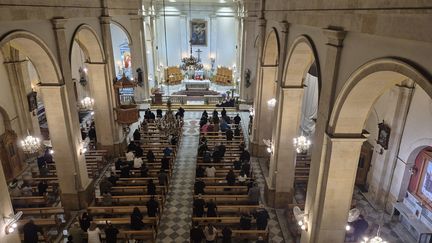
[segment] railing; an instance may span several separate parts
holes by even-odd
[[[224,98],[220,95],[211,95],[197,96],[177,95],[173,95],[167,96],[169,95],[156,96],[158,95],[153,95],[152,94],[151,99],[152,104],[166,104],[169,99],[170,99],[171,103],[174,104],[186,104],[188,100],[189,101],[195,101],[200,99],[201,98],[204,102],[204,104],[217,104],[223,102]]]

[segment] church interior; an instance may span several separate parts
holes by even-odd
[[[377,1],[260,0],[0,0],[0,215],[0,243],[51,243],[152,242],[169,243],[232,242],[283,243],[423,243],[432,242],[432,57],[432,6],[430,1],[412,0]]]

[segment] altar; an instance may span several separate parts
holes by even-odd
[[[185,80],[183,81],[186,90],[209,90],[211,82],[208,80]]]

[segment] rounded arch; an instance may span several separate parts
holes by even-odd
[[[277,66],[279,62],[279,40],[276,28],[272,28],[272,29],[267,36],[264,46],[263,50],[262,61],[263,66]]]
[[[82,50],[85,55],[88,62],[98,62],[102,63],[105,62],[105,56],[101,42],[96,31],[92,27],[87,24],[81,24],[75,31],[73,37],[72,42],[70,46],[70,51],[69,58],[72,59],[73,43],[76,41]]]
[[[382,58],[368,62],[353,72],[341,90],[337,98],[330,119],[329,126],[331,134],[361,134],[366,120],[370,110],[377,99],[386,91],[395,85],[403,85],[404,81],[411,80],[421,87],[432,98],[432,83],[415,68],[406,62],[393,58]]]
[[[55,57],[49,48],[41,38],[31,32],[19,30],[8,33],[3,38],[2,36],[0,43],[0,48],[4,49],[4,47],[12,47],[20,51],[23,55],[28,57],[35,67],[38,73],[41,78],[40,82],[43,84],[62,84],[64,83],[60,69]],[[8,54],[4,56],[7,58]]]
[[[120,28],[125,34],[128,40],[129,45],[131,46],[133,43],[132,44],[132,39],[130,34],[126,28],[121,24],[118,22],[114,20],[111,20],[111,23]]]
[[[283,86],[288,86],[299,87],[303,86],[304,79],[306,74],[314,63],[315,62],[317,74],[319,89],[321,85],[320,78],[320,69],[317,52],[315,47],[311,39],[307,35],[303,35],[296,38],[290,48],[285,65],[283,77]]]

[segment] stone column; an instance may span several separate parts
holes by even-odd
[[[131,51],[133,72],[135,77],[137,78],[136,70],[139,68],[143,71],[143,86],[141,87],[138,86],[135,90],[135,96],[137,101],[142,101],[148,99],[150,94],[148,80],[148,75],[146,54],[145,49],[146,49],[145,45],[145,41],[143,21],[143,16],[133,16],[130,18],[131,24],[131,43],[129,44]]]
[[[260,116],[259,117],[260,110],[263,105],[262,103],[266,103],[267,102],[262,100],[263,79],[262,58],[263,52],[263,48],[266,36],[266,20],[262,17],[257,20],[258,29],[259,47],[257,61],[257,73],[256,78],[257,76],[255,91],[254,105],[255,114],[252,126],[252,132],[250,144],[250,149],[253,156],[265,156],[265,147],[258,133],[259,129],[258,124],[259,124]]]
[[[9,215],[14,213],[14,212],[11,201],[7,183],[5,177],[3,168],[1,165],[1,160],[0,162],[0,190],[2,194],[0,198],[0,215],[3,217],[8,217]],[[21,241],[19,235],[19,234],[16,230],[14,233],[8,234],[6,236],[5,230],[6,224],[5,226],[5,222],[2,218],[2,220],[0,220],[0,240],[1,242],[20,243]]]
[[[324,29],[323,32],[327,37],[327,50],[326,59],[321,64],[322,76],[321,83],[320,98],[319,100],[317,122],[314,135],[312,139],[313,143],[311,148],[312,152],[312,158],[310,171],[309,175],[307,192],[305,206],[306,211],[308,211],[310,220],[315,220],[319,216],[316,212],[320,206],[319,201],[314,198],[320,194],[320,187],[317,186],[323,179],[322,175],[326,153],[325,146],[325,139],[327,126],[330,114],[335,98],[335,90],[338,77],[340,57],[346,32],[328,29]],[[309,232],[302,232],[301,242],[315,242],[312,234],[313,228],[309,228]]]
[[[57,47],[59,62],[62,72],[64,80],[60,80],[58,85],[41,85],[40,89],[44,102],[48,125],[53,148],[56,152],[54,155],[61,192],[62,205],[67,210],[77,210],[85,207],[91,199],[91,182],[88,178],[84,155],[80,154],[81,144],[81,136],[77,108],[72,80],[71,67],[69,60],[69,44],[66,37],[65,28],[66,19],[53,19],[52,21]]]
[[[88,63],[87,61],[86,65],[88,68],[88,73],[90,80],[92,95],[95,101],[94,109],[95,115],[95,124],[97,133],[97,137],[98,145],[103,148],[110,150],[116,142],[115,135],[116,131],[114,117],[114,110],[112,106],[113,102],[108,94],[113,92],[113,86],[110,81],[107,77],[108,71],[107,65],[104,63]]]
[[[304,91],[303,87],[291,87],[287,88],[281,88],[278,95],[277,114],[272,126],[274,127],[273,136],[274,151],[270,158],[269,179],[270,185],[267,185],[266,191],[266,199],[268,204],[278,208],[285,208],[292,200],[294,192],[293,188],[294,184],[295,169],[296,151],[293,145],[293,139],[298,136],[300,121],[303,95]]]
[[[324,165],[322,179],[317,186],[321,188],[320,194],[316,195],[315,200],[321,206],[313,212],[318,216],[312,218],[309,214],[308,231],[302,234],[301,242],[328,243],[328,242],[343,243],[345,239],[347,221],[352,199],[357,168],[362,144],[367,138],[361,135],[353,135],[349,134],[342,137],[334,137],[330,135],[326,136],[323,148],[327,152],[322,164]],[[303,239],[304,234],[308,234],[312,237]],[[307,215],[310,212],[306,210]]]

